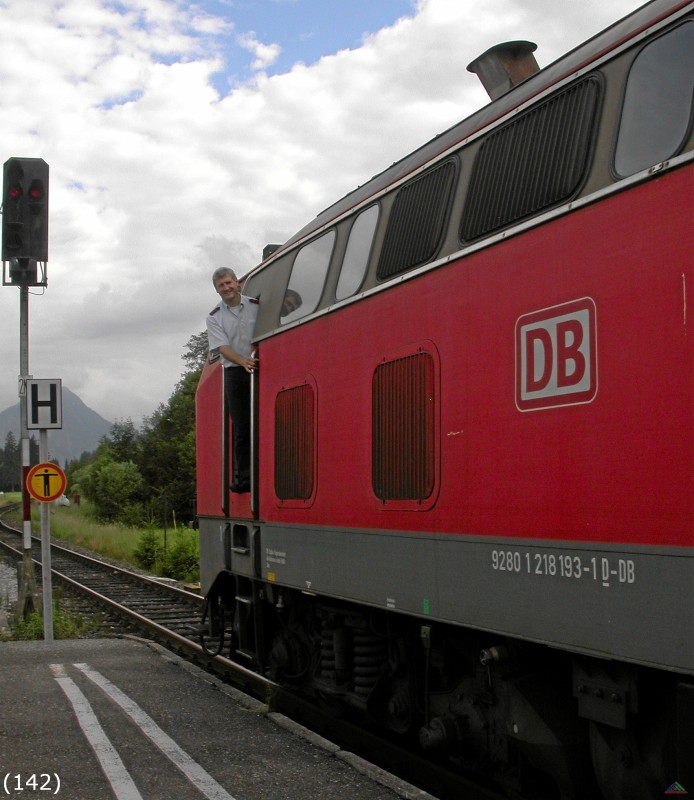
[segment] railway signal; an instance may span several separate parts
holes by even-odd
[[[12,157],[5,162],[3,174],[2,255],[2,261],[10,261],[10,283],[17,285],[44,285],[46,281],[38,281],[36,262],[46,262],[48,254],[48,210],[49,166],[43,159]]]
[[[9,269],[10,283],[13,285],[33,286],[38,284],[38,272],[36,260],[25,258],[12,258],[9,263]]]
[[[32,531],[30,497],[25,480],[30,470],[26,385],[30,378],[28,332],[29,286],[47,286],[46,264],[48,257],[48,214],[49,166],[43,159],[11,157],[3,165],[1,241],[2,285],[13,285],[19,287],[20,303],[20,372],[19,379],[22,428],[23,520],[23,579],[20,585],[18,609],[25,618],[36,606],[35,597],[36,591],[34,566],[31,554],[31,535]],[[44,579],[44,593],[48,606],[44,611],[45,639],[52,641],[52,602],[50,598],[50,579]]]

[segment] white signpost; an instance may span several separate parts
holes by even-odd
[[[58,480],[59,496],[64,491],[65,477],[61,468],[48,462],[48,429],[62,429],[62,381],[58,379],[44,379],[40,380],[28,379],[26,383],[26,429],[40,431],[39,456],[41,463],[31,470],[27,478],[27,487],[31,495],[41,503],[42,596],[43,600],[44,640],[48,644],[54,640],[50,539],[50,512],[49,503],[58,498],[51,478],[55,476]]]
[[[27,417],[26,424],[28,429],[37,429],[42,430],[62,428],[62,379],[43,379],[39,380],[27,379]],[[42,461],[48,454],[41,454]]]

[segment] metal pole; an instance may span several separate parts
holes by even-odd
[[[50,529],[50,504],[43,502],[41,506],[41,542],[42,564],[43,610],[44,632],[44,640],[48,645],[54,641],[52,587]],[[47,429],[40,429],[40,463],[48,462]]]
[[[29,325],[29,296],[28,285],[20,285],[20,367],[19,390],[21,418],[22,487],[23,507],[23,557],[22,568],[23,578],[17,611],[25,618],[37,607],[35,570],[31,554],[31,503],[26,481],[30,468],[30,443],[27,425],[27,405],[26,382],[29,377],[29,341],[28,337]]]
[[[167,509],[168,511],[167,502],[167,496],[165,493],[163,496],[163,523],[164,543],[164,547],[165,553],[167,550]]]

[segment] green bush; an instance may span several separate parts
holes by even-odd
[[[56,602],[53,613],[53,630],[55,639],[66,639],[79,638],[80,634],[84,628],[84,622],[81,614],[71,614],[61,610]],[[25,619],[21,617],[15,621],[13,632],[13,640],[42,640],[44,636],[44,621],[42,612],[35,610]]]
[[[176,534],[174,543],[161,554],[158,566],[158,571],[162,576],[180,580],[197,580],[199,576],[199,554],[197,544],[197,537],[193,532],[183,531]]]
[[[144,569],[149,570],[153,570],[162,550],[159,541],[159,535],[153,530],[145,530],[141,535],[138,544],[133,553],[135,559],[138,565]]]

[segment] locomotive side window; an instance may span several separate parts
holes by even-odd
[[[449,160],[410,181],[398,191],[390,215],[377,271],[378,280],[383,280],[431,260],[436,254],[440,245],[448,215],[449,202],[457,170],[457,160]]]
[[[364,278],[373,242],[374,235],[379,216],[379,205],[373,205],[360,213],[352,226],[335,294],[337,300],[345,299],[355,293],[360,286]]]
[[[596,125],[600,86],[596,79],[589,78],[571,87],[490,134],[483,142],[475,160],[460,230],[461,241],[472,241],[567,200],[579,189],[588,169],[589,155]]]
[[[275,418],[275,494],[282,500],[296,500],[307,501],[312,497],[314,489],[315,443],[315,389],[307,383],[300,386],[288,388],[279,392],[276,399]]]
[[[305,316],[315,310],[320,299],[329,266],[335,239],[335,231],[331,230],[301,248],[296,257],[292,270],[280,315],[280,323],[285,324]]]
[[[436,478],[435,361],[429,352],[420,352],[381,363],[375,370],[372,387],[372,480],[374,493],[383,502],[395,500],[424,501],[433,494]]]
[[[689,133],[692,122],[692,102],[694,86],[694,23],[688,22],[647,45],[636,58],[630,72],[626,90],[615,156],[615,171],[622,176],[628,176],[668,159],[678,152]]]

